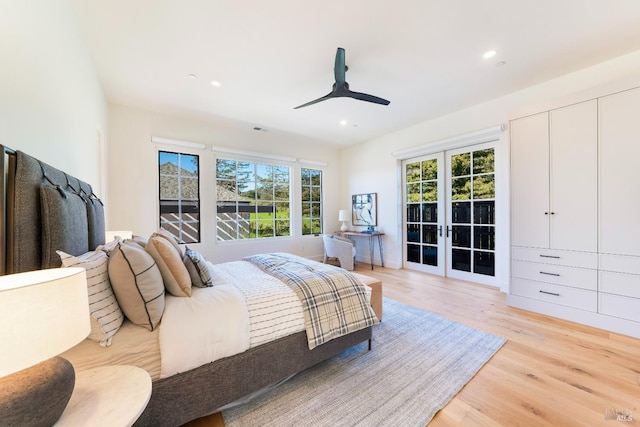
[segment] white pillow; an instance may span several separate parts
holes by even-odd
[[[96,250],[76,257],[61,251],[55,251],[61,257],[63,267],[82,267],[86,270],[91,327],[91,331],[88,338],[99,343],[105,347],[110,345],[113,337],[119,329],[122,324],[124,317],[110,284],[108,273],[108,256],[101,250]]]

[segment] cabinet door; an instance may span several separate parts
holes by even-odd
[[[548,113],[544,112],[512,121],[510,126],[511,132],[511,183],[512,227],[512,245],[549,248],[549,142]]]
[[[557,249],[597,252],[597,216],[598,208],[597,187],[598,183],[597,100],[592,100],[551,111],[549,118],[550,146],[550,248]]]
[[[600,253],[633,255],[640,256],[640,193],[638,180],[640,164],[640,89],[634,89],[601,98],[599,108],[600,137],[601,141],[600,170],[601,175],[600,188],[601,212]]]

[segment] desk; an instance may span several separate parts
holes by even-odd
[[[381,262],[381,266],[384,267],[383,248],[382,237],[385,234],[381,232],[374,232],[370,233],[354,231],[339,231],[334,233],[337,235],[349,237],[365,237],[369,239],[370,258],[371,264],[371,269],[374,270],[374,252],[375,246],[374,241],[376,237],[377,237]]]
[[[74,391],[68,404],[60,419],[56,422],[55,427],[88,425],[95,426],[131,426],[143,412],[151,396],[151,379],[147,372],[137,367],[121,365],[123,366],[108,366],[77,372]]]

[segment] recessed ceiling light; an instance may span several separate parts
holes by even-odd
[[[218,81],[211,81],[211,85],[215,87],[220,87],[221,85],[222,84]]]
[[[494,50],[489,50],[483,54],[483,58],[485,59],[489,59],[495,56],[498,53]]]
[[[341,124],[339,125],[346,126],[348,122],[346,121],[348,120],[341,120],[339,123]]]
[[[197,79],[197,75],[192,73],[187,75],[189,77],[187,78],[193,79]]]

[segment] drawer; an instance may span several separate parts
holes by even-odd
[[[563,265],[577,267],[598,269],[598,253],[546,249],[512,246],[512,259],[517,260],[535,262],[558,265]]]
[[[596,312],[598,304],[597,292],[581,289],[521,279],[513,277],[510,291],[512,294],[552,303],[576,308],[589,311]]]
[[[600,269],[610,271],[633,274],[640,274],[640,257],[620,255],[604,254],[600,254]]]
[[[514,260],[512,263],[512,276],[523,279],[574,287],[594,291],[598,291],[598,274],[597,270],[578,268],[557,265],[520,261]]]
[[[604,271],[600,271],[599,291],[612,294],[637,298],[640,298],[640,275]]]
[[[640,322],[640,299],[608,294],[600,292],[598,304],[599,313],[619,318]]]

